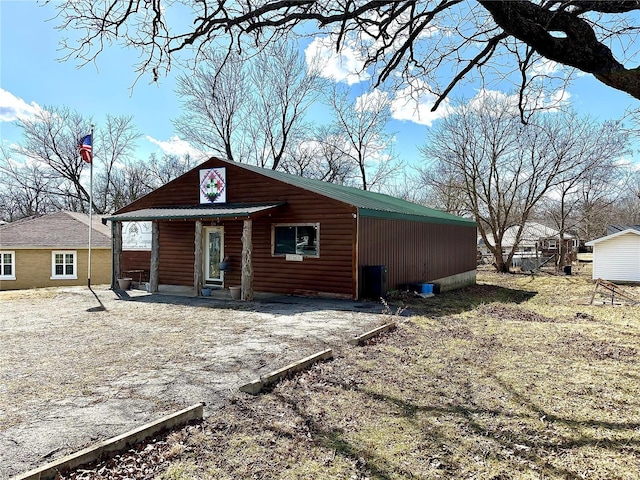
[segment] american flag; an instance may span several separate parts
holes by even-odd
[[[78,149],[81,157],[84,161],[88,163],[92,163],[92,135],[90,134],[84,137],[79,141],[78,145]]]

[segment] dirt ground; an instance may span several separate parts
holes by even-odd
[[[107,310],[95,311],[99,303],[87,288],[76,287],[0,293],[0,479],[5,479],[198,402],[206,402],[205,417],[215,417],[216,411],[230,395],[237,394],[239,386],[273,370],[325,348],[336,348],[352,337],[386,322],[382,304],[292,297],[276,297],[248,303],[169,295],[149,295],[140,291],[131,291],[129,299],[120,299],[105,286],[96,286],[94,290]]]

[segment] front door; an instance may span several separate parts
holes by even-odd
[[[206,253],[205,258],[205,283],[213,283],[222,284],[224,273],[219,269],[219,265],[224,257],[224,230],[222,226],[215,227],[205,227],[205,249]]]

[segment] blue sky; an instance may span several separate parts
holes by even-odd
[[[63,34],[55,29],[56,20],[50,20],[56,12],[51,6],[41,7],[34,1],[11,1],[0,0],[0,87],[4,90],[0,106],[2,113],[11,101],[7,92],[28,105],[68,107],[84,115],[93,117],[96,123],[104,122],[106,115],[134,115],[134,122],[142,133],[160,141],[169,141],[173,134],[171,119],[179,116],[179,104],[173,93],[173,75],[156,84],[149,84],[147,78],[141,78],[132,90],[136,77],[132,66],[137,58],[135,52],[116,47],[105,51],[96,63],[77,68],[78,63],[73,61],[61,62],[57,60],[62,56],[58,43]],[[13,126],[11,119],[2,115],[0,126],[3,140],[18,140],[20,131]],[[141,150],[150,152],[158,150],[158,146],[147,140],[140,140]]]
[[[95,62],[78,69],[78,63],[73,60],[62,62],[57,60],[64,54],[59,49],[59,42],[64,35],[73,35],[74,31],[63,33],[55,29],[57,20],[50,20],[56,14],[52,5],[42,6],[31,0],[0,0],[0,137],[4,145],[20,140],[20,131],[15,125],[16,115],[28,115],[34,108],[47,106],[66,107],[93,118],[96,124],[103,123],[107,114],[116,115],[132,115],[136,126],[143,136],[138,143],[138,156],[146,159],[151,152],[184,153],[189,148],[176,137],[172,123],[180,114],[179,100],[174,93],[174,79],[180,72],[174,69],[168,77],[161,77],[159,83],[150,85],[148,76],[141,77],[132,89],[136,76],[134,65],[138,59],[138,53],[118,46],[106,49]],[[628,95],[605,86],[588,75],[582,75],[568,89],[570,102],[579,112],[591,115],[601,120],[619,118],[628,107],[637,107],[639,102]],[[404,160],[412,162],[418,157],[417,147],[424,142],[427,126],[411,120],[410,110],[396,108],[395,115],[404,120],[393,120],[388,128],[397,134],[396,150]],[[336,79],[340,78],[340,65],[328,63],[325,69]]]

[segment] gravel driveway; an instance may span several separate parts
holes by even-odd
[[[239,386],[273,370],[325,348],[341,347],[350,338],[385,322],[381,304],[330,300],[276,297],[248,303],[170,295],[150,295],[140,291],[131,291],[129,299],[120,299],[105,286],[96,286],[95,291],[107,311],[93,311],[99,303],[87,288],[76,287],[0,293],[0,480],[25,471],[198,402],[206,402],[205,415],[210,417]]]

